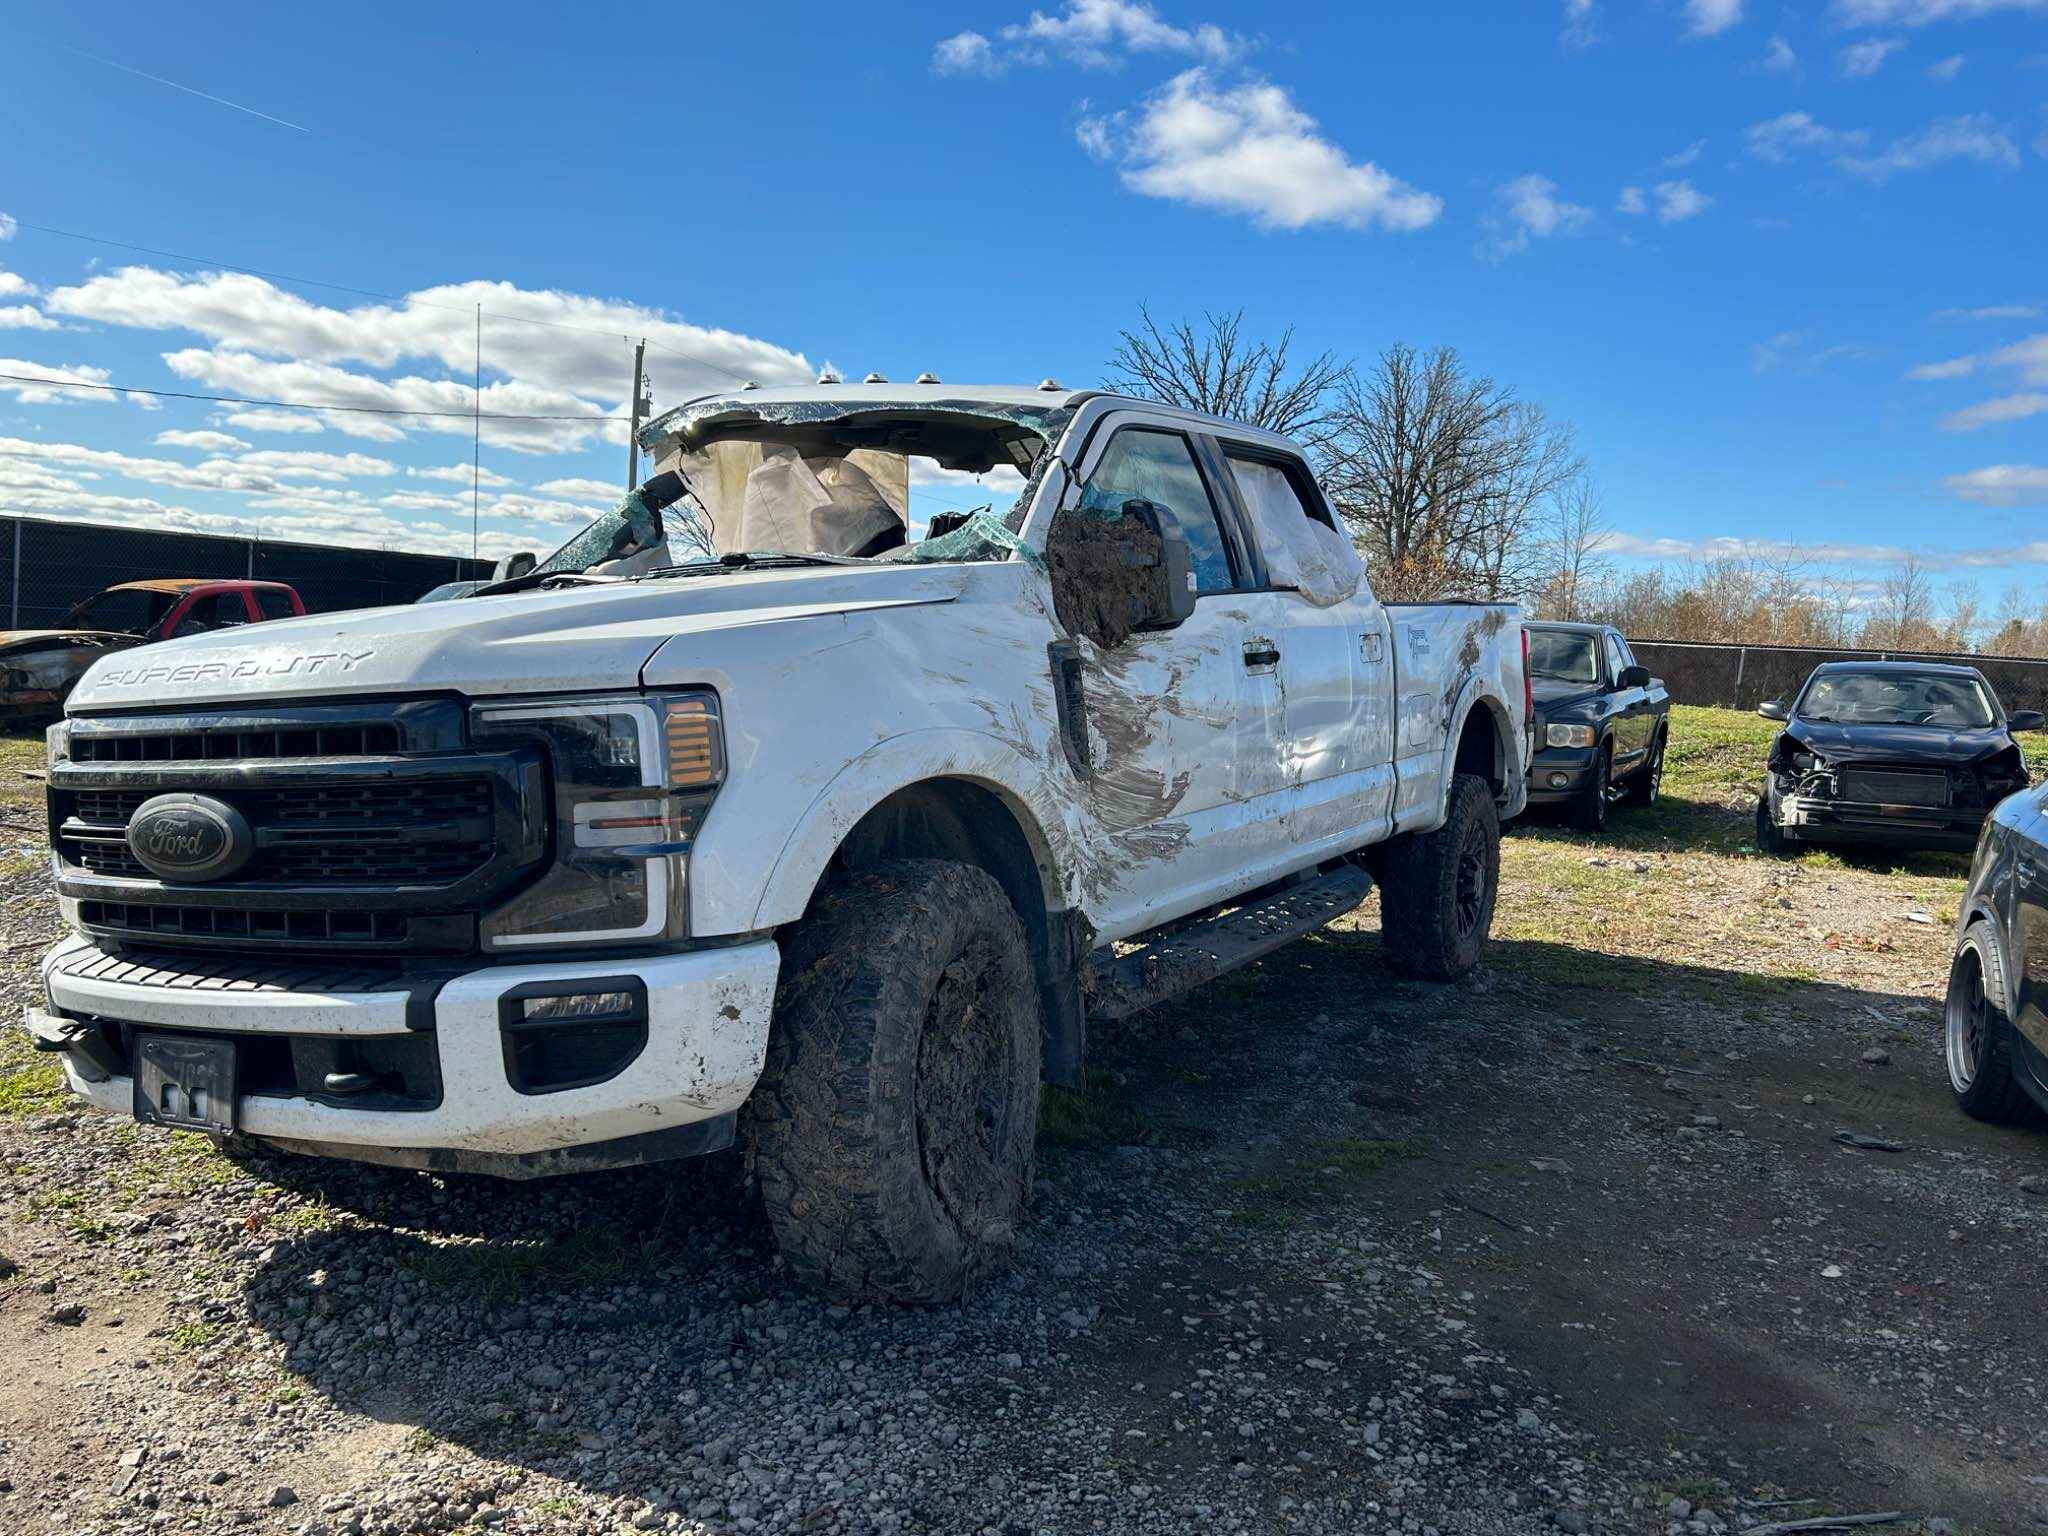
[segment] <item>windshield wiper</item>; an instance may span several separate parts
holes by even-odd
[[[738,570],[788,566],[869,567],[877,563],[872,560],[855,557],[768,550],[764,551],[733,551],[709,560],[693,561],[645,573],[648,578],[715,573],[724,570]]]

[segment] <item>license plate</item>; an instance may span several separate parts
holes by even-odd
[[[236,1130],[237,1092],[237,1061],[234,1041],[148,1033],[137,1034],[133,1066],[133,1102],[135,1118],[140,1122],[227,1134]]]

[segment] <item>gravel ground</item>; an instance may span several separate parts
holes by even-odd
[[[2041,1137],[1967,1122],[1946,1101],[1935,1011],[1961,863],[1765,862],[1740,847],[1740,799],[1704,788],[1674,808],[1622,818],[1602,845],[1540,827],[1509,839],[1499,941],[1477,974],[1448,989],[1398,982],[1381,964],[1375,907],[1102,1040],[1091,1091],[1051,1105],[1033,1214],[1014,1269],[963,1305],[924,1311],[831,1308],[795,1288],[779,1264],[732,1156],[624,1175],[513,1185],[278,1158],[237,1166],[205,1145],[69,1110],[15,1041],[0,1058],[0,1531],[497,1531],[1709,1533],[1840,1509],[1906,1511],[1896,1530],[2048,1530],[2047,1366],[2033,1321],[2048,1245]],[[56,925],[39,869],[0,876],[6,1008],[27,999],[32,953]],[[1841,1145],[1841,1129],[1905,1144],[1897,1153]]]

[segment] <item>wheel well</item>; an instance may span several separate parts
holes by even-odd
[[[1507,787],[1503,736],[1490,704],[1482,700],[1470,710],[1462,727],[1453,763],[1453,774],[1474,774],[1489,783],[1496,795],[1504,793]]]
[[[907,858],[943,859],[978,866],[995,878],[1016,911],[1031,950],[1041,995],[1047,1081],[1078,1087],[1085,1042],[1085,1020],[1079,988],[1080,971],[1088,946],[1084,922],[1076,912],[1049,910],[1046,875],[1018,813],[995,791],[959,778],[924,781],[897,790],[865,814],[840,843],[820,883],[884,861]]]

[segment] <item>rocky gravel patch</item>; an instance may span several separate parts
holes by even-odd
[[[1083,1129],[1047,1146],[1016,1267],[964,1304],[922,1311],[833,1308],[794,1287],[753,1209],[737,1156],[617,1175],[512,1185],[279,1157],[235,1164],[197,1138],[163,1135],[38,1102],[0,1123],[0,1528],[26,1532],[845,1532],[1724,1533],[1838,1509],[1898,1509],[1980,1532],[2043,1529],[2048,1487],[2033,1313],[2048,1242],[2038,1140],[1964,1123],[1948,1108],[1931,1042],[1946,934],[1892,917],[1941,897],[1884,870],[1784,868],[1741,856],[1568,850],[1585,941],[1569,945],[1516,928],[1565,889],[1555,842],[1511,841],[1503,939],[1480,974],[1445,990],[1400,983],[1380,964],[1373,911],[1104,1038]],[[6,1009],[28,999],[27,951],[54,931],[51,902],[30,872],[5,908]],[[1815,961],[1769,961],[1763,986],[1735,941]],[[20,1054],[0,1057],[0,1085],[36,1069]],[[1901,1145],[1898,1152],[1840,1143],[1842,1130]]]

